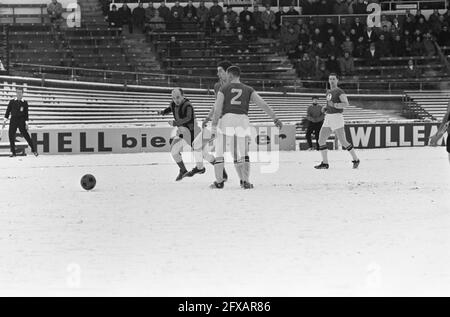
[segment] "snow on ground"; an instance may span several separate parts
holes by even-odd
[[[319,152],[281,152],[279,170],[272,174],[260,173],[261,162],[251,170],[255,189],[246,191],[239,188],[232,164],[226,165],[231,178],[223,191],[207,188],[213,179],[213,169],[208,165],[206,174],[175,182],[177,168],[167,153],[23,157],[14,159],[4,157],[0,161],[0,295],[90,295],[203,296],[404,295],[450,295],[450,165],[444,148],[402,148],[359,151],[362,162],[359,170],[352,170],[348,152],[335,150],[329,153],[331,166],[330,170],[314,170],[313,165],[319,162]],[[81,175],[93,173],[97,179],[95,191],[87,192],[78,185]]]

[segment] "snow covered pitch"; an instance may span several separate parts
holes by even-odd
[[[252,170],[253,190],[241,190],[232,164],[226,165],[230,178],[224,190],[214,190],[207,188],[213,180],[213,168],[207,164],[207,174],[174,182],[178,170],[168,153],[20,157],[0,159],[0,295],[62,295],[234,296],[373,295],[450,295],[450,165],[444,148],[397,148],[357,151],[362,161],[359,170],[352,170],[349,155],[344,151],[329,151],[330,170],[316,170],[312,167],[319,162],[320,154],[316,152],[280,152],[280,169],[274,174],[262,174],[257,163]],[[98,186],[91,192],[82,190],[79,179],[88,172],[96,176]]]

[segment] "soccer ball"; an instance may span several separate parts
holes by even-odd
[[[96,180],[94,176],[90,174],[85,174],[81,179],[81,185],[83,189],[87,190],[91,190],[95,187],[96,183]]]

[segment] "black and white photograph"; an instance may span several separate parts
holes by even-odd
[[[450,297],[450,13],[448,0],[94,0],[0,0],[0,297],[159,297],[183,299],[166,309],[176,312],[266,312],[277,310],[270,298],[332,297]],[[223,298],[219,305],[200,298]]]

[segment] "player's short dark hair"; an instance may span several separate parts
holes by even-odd
[[[312,99],[319,99],[319,97],[317,96],[313,96]]]
[[[24,91],[24,88],[22,87],[16,87],[16,89],[14,90],[19,91]]]
[[[335,73],[331,73],[330,72],[329,77],[331,76],[335,76],[336,78],[337,79],[338,79],[338,75]]]
[[[231,74],[235,77],[240,77],[241,71],[239,67],[237,66],[230,66],[227,71],[227,72]]]
[[[224,71],[227,71],[230,66],[231,68],[232,64],[230,61],[226,60],[222,61],[217,64],[217,67],[220,67],[224,69]]]

